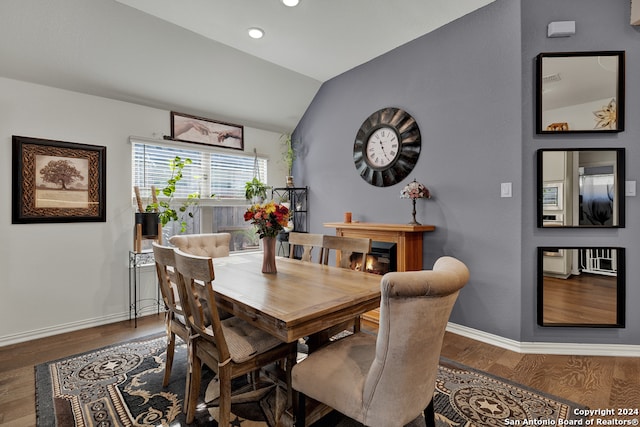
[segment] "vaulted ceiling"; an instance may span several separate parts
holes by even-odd
[[[282,132],[293,130],[323,82],[436,29],[496,0],[301,0],[299,5],[292,8],[284,6],[279,0],[79,0],[3,0],[0,4],[0,76],[191,114]],[[248,27],[261,27],[266,33],[261,40],[253,40],[246,35]]]

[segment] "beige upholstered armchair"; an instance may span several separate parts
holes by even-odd
[[[386,274],[381,281],[381,292],[380,323],[377,337],[361,332],[332,343],[311,354],[293,368],[292,377],[293,388],[300,393],[296,426],[301,427],[305,425],[305,395],[323,403],[367,426],[378,427],[403,426],[418,417],[426,408],[425,417],[428,426],[435,425],[432,401],[444,333],[453,306],[460,290],[469,280],[469,271],[463,263],[453,257],[441,257],[431,271],[395,272]]]
[[[201,234],[196,234],[176,235],[169,238],[169,242],[183,252],[193,255],[213,258],[217,258],[229,256],[230,250],[230,241],[231,237],[230,233],[205,233]],[[232,314],[224,310],[220,309],[219,314],[222,319],[232,317]]]
[[[231,235],[228,233],[208,233],[204,234],[174,235],[168,241],[182,251],[194,255],[215,258],[229,256],[230,249],[230,241]]]

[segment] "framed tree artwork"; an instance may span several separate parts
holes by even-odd
[[[12,138],[13,145],[12,164],[12,224],[37,223],[106,222],[106,147],[84,144],[18,136]]]

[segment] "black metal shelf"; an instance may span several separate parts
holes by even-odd
[[[308,187],[282,187],[272,188],[272,199],[281,202],[286,202],[290,203],[290,209],[292,213],[293,231],[298,232],[309,232],[309,226],[308,193]],[[278,255],[285,256],[289,256],[288,241],[288,232],[281,232],[278,237]]]

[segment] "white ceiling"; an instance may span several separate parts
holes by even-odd
[[[76,0],[1,0],[0,6],[0,76],[22,80],[94,95],[281,132],[292,132],[323,82],[438,28],[496,0],[302,0],[296,8],[288,8],[277,0]],[[251,40],[245,31],[252,26],[263,28],[266,34],[262,40]]]
[[[279,0],[194,0],[186,1],[164,0],[115,0],[214,40],[270,62],[323,82],[438,28],[495,0],[301,0],[297,7],[287,7]],[[246,34],[249,27],[259,27],[265,31],[265,36],[259,40],[253,40]]]

